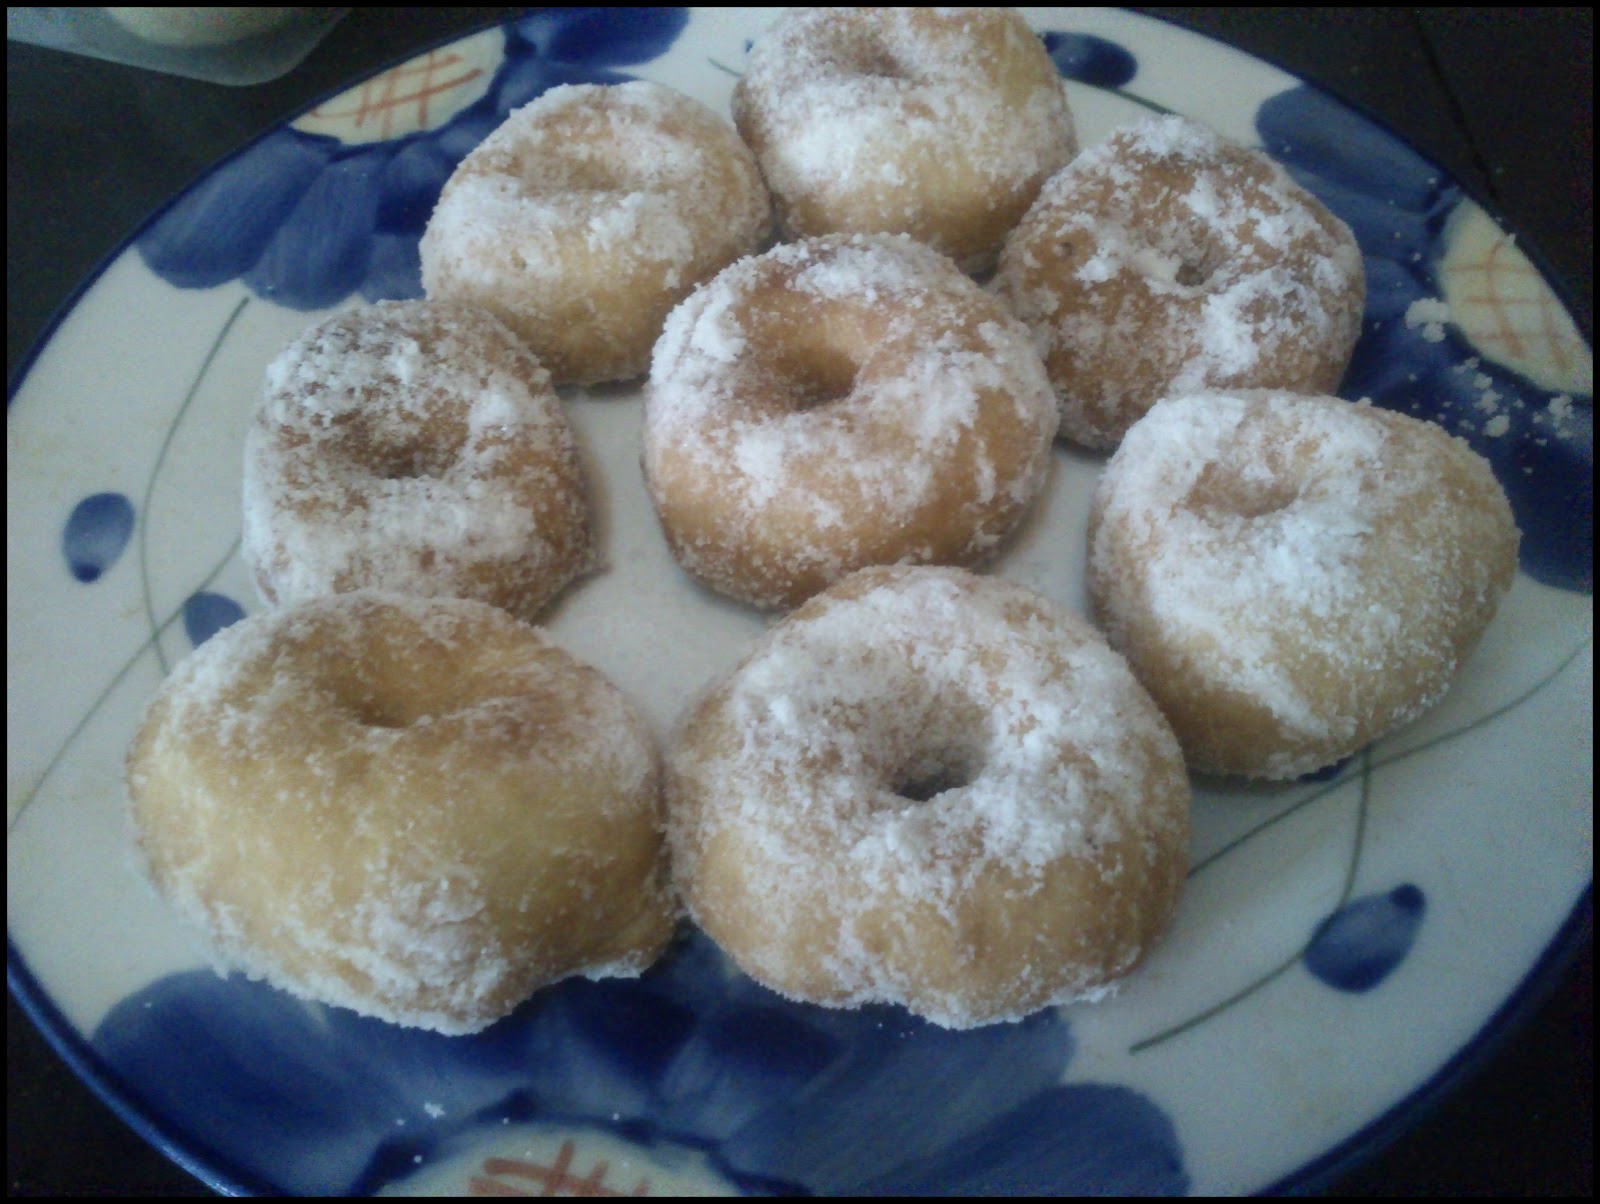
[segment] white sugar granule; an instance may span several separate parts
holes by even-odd
[[[1447,303],[1437,299],[1422,298],[1412,302],[1405,313],[1404,320],[1408,329],[1420,329],[1425,340],[1431,342],[1441,342],[1445,336],[1445,325],[1450,319],[1450,309]]]

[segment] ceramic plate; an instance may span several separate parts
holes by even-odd
[[[725,110],[749,41],[771,14],[549,11],[467,38],[350,89],[227,161],[156,217],[87,289],[34,361],[10,405],[8,449],[8,915],[12,984],[82,1072],[148,1135],[215,1187],[233,1190],[525,1193],[1242,1191],[1301,1184],[1372,1142],[1466,1055],[1570,934],[1591,882],[1592,355],[1561,306],[1509,237],[1436,168],[1344,107],[1262,63],[1156,21],[1097,10],[1030,11],[1069,87],[1084,143],[1152,111],[1182,111],[1271,152],[1357,231],[1371,284],[1366,326],[1344,393],[1442,422],[1490,459],[1511,496],[1524,534],[1522,573],[1443,706],[1329,774],[1277,789],[1198,788],[1191,879],[1173,932],[1116,998],[971,1032],[947,1033],[885,1006],[838,1013],[784,1002],[739,975],[694,933],[640,980],[562,983],[478,1037],[443,1038],[300,1002],[238,976],[222,978],[136,872],[122,810],[120,759],[140,714],[168,669],[222,626],[259,607],[238,558],[241,441],[265,362],[317,312],[363,299],[418,295],[417,237],[448,172],[509,111],[555,83],[650,77]],[[669,559],[640,480],[637,388],[565,392],[596,482],[608,569],[569,591],[548,622],[557,640],[623,685],[665,736],[683,696],[736,661],[764,620],[693,588]],[[1102,460],[1059,448],[1044,505],[993,570],[1081,610],[1086,506]]]

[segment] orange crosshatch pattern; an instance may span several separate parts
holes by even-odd
[[[563,1142],[553,1163],[549,1166],[522,1160],[499,1157],[485,1158],[482,1168],[484,1175],[471,1177],[468,1193],[474,1196],[543,1196],[606,1197],[645,1196],[649,1194],[649,1179],[640,1179],[631,1191],[623,1191],[605,1184],[608,1162],[598,1160],[589,1172],[582,1177],[571,1173],[575,1143],[570,1139]],[[500,1181],[501,1178],[524,1179],[539,1186],[536,1191]]]
[[[1471,332],[1476,341],[1502,345],[1508,354],[1519,359],[1531,357],[1530,341],[1542,341],[1551,359],[1563,373],[1573,366],[1561,306],[1532,265],[1520,257],[1503,254],[1513,246],[1509,240],[1498,239],[1480,260],[1446,264],[1441,271],[1460,280],[1466,290],[1459,301],[1484,306],[1493,317],[1494,329]],[[1519,328],[1511,322],[1513,311],[1536,307],[1537,329]],[[1521,295],[1505,296],[1501,291],[1508,285]],[[1528,291],[1523,285],[1530,277],[1537,286]]]
[[[319,108],[312,111],[310,117],[327,120],[347,120],[360,130],[372,121],[379,121],[381,138],[390,136],[400,110],[406,105],[416,105],[415,128],[428,129],[428,101],[474,81],[484,73],[482,68],[469,65],[460,55],[446,49],[432,52],[378,75],[339,97],[334,103],[344,102],[355,106],[346,109]]]

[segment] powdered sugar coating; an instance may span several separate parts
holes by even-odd
[[[615,688],[520,621],[482,603],[362,592],[262,613],[221,631],[181,664],[163,686],[128,754],[128,784],[139,843],[156,886],[206,935],[220,962],[294,993],[399,1023],[457,1034],[483,1028],[540,986],[568,975],[636,974],[654,958],[670,935],[674,914],[663,879],[656,756],[644,722]]]
[[[1245,391],[1168,399],[1157,404],[1130,430],[1102,477],[1091,512],[1089,584],[1092,599],[1113,645],[1123,652],[1177,731],[1191,766],[1199,771],[1281,779],[1310,772],[1348,756],[1435,705],[1498,607],[1515,571],[1518,536],[1508,502],[1487,464],[1464,443],[1428,422],[1334,398]]]
[[[591,383],[632,378],[643,372],[665,316],[695,285],[738,257],[758,249],[769,231],[770,203],[753,157],[726,122],[701,103],[656,83],[636,81],[614,85],[562,85],[515,111],[462,161],[446,185],[421,241],[422,278],[429,297],[470,300],[495,312],[530,345],[558,383]]]
[[[840,232],[909,234],[948,254],[971,272],[991,266],[1006,233],[1026,211],[1044,180],[1070,161],[1078,148],[1065,89],[1041,43],[1015,11],[996,9],[797,9],[788,11],[753,47],[733,100],[734,121],[756,154],[789,238]]]
[[[1204,126],[1176,116],[1152,118],[1112,134],[1046,183],[1034,205],[1007,241],[993,288],[1032,329],[1059,399],[1062,435],[1091,447],[1110,448],[1157,399],[1212,388],[1272,388],[1311,393],[1333,392],[1343,375],[1359,332],[1366,291],[1361,255],[1351,231],[1265,154],[1230,142]]]
[[[958,1028],[1019,1017],[1041,1007],[1101,993],[1139,961],[1171,917],[1186,865],[1189,788],[1172,732],[1120,659],[1088,624],[1021,586],[955,569],[897,566],[863,569],[817,597],[776,626],[742,664],[687,712],[668,760],[669,830],[676,880],[690,913],[747,973],[791,997],[837,1006],[896,1001],[941,1025]]]
[[[572,430],[545,372],[524,346],[492,314],[461,303],[389,302],[335,314],[307,330],[268,366],[261,403],[247,433],[243,485],[243,553],[265,600],[291,602],[363,588],[381,588],[424,596],[469,596],[530,619],[594,561],[586,496]]]
[[[646,407],[644,468],[664,533],[682,565],[712,588],[760,606],[792,605],[859,566],[900,561],[969,564],[987,555],[1023,517],[1046,481],[1055,416],[1048,381],[1022,327],[942,256],[902,236],[834,236],[783,246],[733,265],[690,297],[671,316],[655,349]]]

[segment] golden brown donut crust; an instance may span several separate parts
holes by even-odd
[[[243,554],[264,600],[283,604],[371,587],[419,595],[473,597],[530,620],[594,561],[588,502],[573,431],[541,365],[502,323],[485,311],[459,302],[384,302],[333,314],[301,334],[268,368],[262,398],[247,434],[243,486]]]
[[[666,315],[696,284],[765,242],[770,222],[770,202],[753,158],[730,125],[703,104],[659,84],[635,80],[622,85],[560,85],[512,114],[461,162],[445,186],[421,242],[422,277],[428,296],[472,301],[492,311],[531,346],[558,384],[626,380],[643,374]]]
[[[832,233],[905,233],[946,253],[970,272],[991,268],[1006,234],[1026,212],[1044,181],[1071,160],[1078,147],[1064,86],[1041,42],[1014,9],[792,9],[757,41],[733,97],[733,113],[740,133],[756,153],[789,239]]]
[[[538,987],[570,975],[637,974],[667,942],[675,914],[665,889],[656,758],[644,723],[613,686],[526,625],[482,603],[357,592],[263,613],[218,633],[177,668],[153,704],[128,753],[127,776],[137,840],[155,884],[206,937],[222,963],[306,997],[403,1024],[453,1033],[475,1031],[503,1016]]]
[[[644,469],[663,531],[681,565],[718,592],[764,607],[791,606],[864,564],[898,562],[972,564],[989,555],[1026,514],[1047,479],[1055,417],[1047,380],[1021,326],[942,256],[907,239],[882,236],[833,236],[779,247],[728,268],[675,311],[656,349],[647,399]]]
[[[1044,1006],[1099,995],[1139,962],[1171,919],[1186,869],[1189,785],[1172,732],[1122,662],[1087,623],[1019,585],[954,569],[893,566],[864,569],[817,596],[776,626],[739,667],[688,710],[668,758],[669,829],[677,884],[689,913],[747,974],[792,998],[833,1006],[896,1001],[942,1026],[965,1027],[1019,1017]]]
[[[1361,253],[1350,230],[1264,153],[1236,144],[1185,118],[1163,116],[1117,131],[1050,180],[1007,242],[993,287],[1036,335],[1060,404],[1062,436],[1093,448],[1113,449],[1136,419],[1161,397],[1218,388],[1266,388],[1329,394],[1338,387],[1357,339],[1366,296]]]
[[[1506,496],[1484,460],[1439,427],[1398,413],[1332,398],[1244,392],[1173,399],[1158,404],[1128,434],[1100,481],[1091,512],[1088,585],[1098,619],[1175,728],[1192,770],[1284,780],[1333,764],[1409,722],[1437,703],[1494,614],[1514,575],[1519,537]]]

